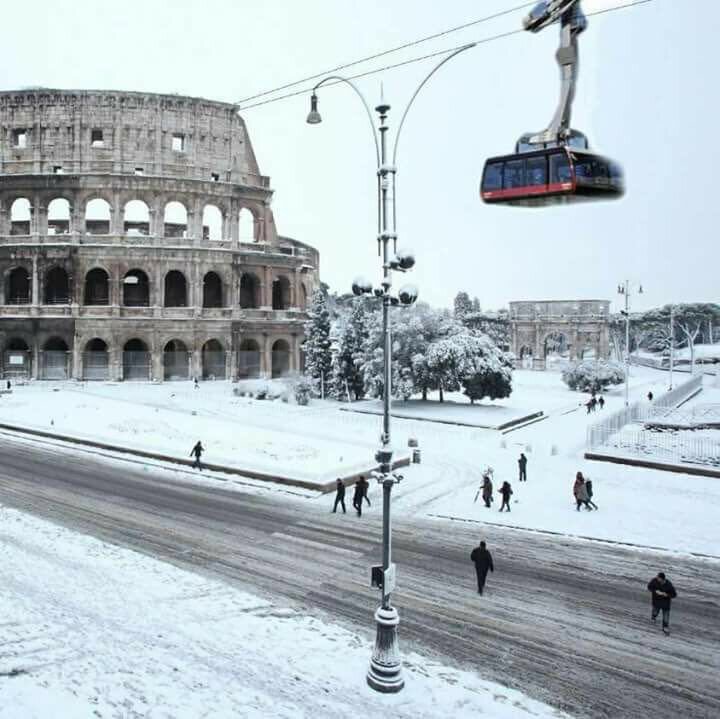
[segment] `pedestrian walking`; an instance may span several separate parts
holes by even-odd
[[[590,400],[588,400],[585,405],[587,410],[586,414],[590,414],[590,413],[592,409],[592,401]]]
[[[360,476],[359,482],[362,486],[362,498],[367,502],[368,506],[372,506],[368,496],[369,484],[364,476]]]
[[[659,613],[662,612],[662,629],[665,634],[669,636],[669,618],[672,599],[677,596],[675,588],[663,572],[659,572],[647,585],[647,589],[652,593],[651,598],[652,604],[651,621],[655,623]]]
[[[591,404],[591,411],[594,412],[596,411],[597,403],[598,402],[597,398],[593,395],[590,400]]]
[[[346,513],[345,496],[346,489],[342,479],[338,478],[336,481],[336,492],[334,504],[332,511],[334,513],[336,512],[338,504],[340,504],[342,508],[343,513]]]
[[[499,491],[502,496],[502,501],[501,506],[499,511],[502,512],[505,507],[509,513],[511,511],[509,505],[510,497],[513,493],[510,483],[506,481],[504,481]]]
[[[194,389],[199,389],[199,385],[198,378],[196,377],[194,377]]]
[[[356,511],[358,516],[362,516],[362,503],[364,494],[363,481],[362,476],[355,484],[353,496],[353,506]]]
[[[483,474],[483,481],[478,493],[481,494],[486,508],[490,508],[493,498],[492,494],[493,490],[492,480],[491,482],[490,474],[487,472]]]
[[[195,460],[192,467],[202,470],[201,459],[201,454],[205,451],[200,440],[195,445],[191,451],[190,456],[195,456]]]
[[[9,380],[7,380],[7,389],[10,390],[11,388],[11,381]]]
[[[597,505],[593,502],[593,485],[592,480],[586,478],[585,483],[585,489],[587,494],[588,500],[588,505],[592,505],[592,508],[596,510],[598,509]]]
[[[527,466],[527,459],[524,453],[521,453],[518,460],[519,472],[519,481],[527,481],[527,474],[526,470]]]
[[[582,505],[589,511],[592,511],[588,503],[588,499],[587,490],[582,472],[578,471],[576,477],[573,487],[573,494],[576,501],[576,510],[579,511]]]
[[[605,400],[603,396],[601,395],[598,400],[599,405],[601,410],[603,409],[605,404]]]
[[[494,567],[491,553],[487,550],[485,541],[481,541],[478,547],[472,550],[470,557],[471,561],[475,564],[476,573],[478,585],[478,593],[482,595],[488,571],[494,572]]]
[[[647,395],[648,401],[651,402],[653,401],[654,396],[652,392],[653,391],[649,391]]]

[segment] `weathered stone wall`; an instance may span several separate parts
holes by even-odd
[[[0,372],[34,376],[57,375],[62,346],[67,345],[67,374],[78,378],[121,379],[129,374],[127,343],[147,351],[147,379],[168,377],[167,362],[187,363],[186,377],[219,376],[234,377],[248,371],[267,375],[298,371],[306,303],[319,282],[319,256],[311,246],[278,235],[271,210],[268,178],[260,176],[246,129],[234,106],[192,98],[138,93],[39,90],[0,93]],[[107,361],[107,371],[86,370],[93,363]],[[182,150],[172,148],[173,136],[182,136]],[[103,345],[106,357],[95,356],[90,349]],[[99,201],[102,218],[95,217]]]

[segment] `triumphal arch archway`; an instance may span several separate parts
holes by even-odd
[[[609,300],[552,300],[548,301],[520,301],[510,302],[511,348],[517,359],[517,366],[538,369],[547,369],[557,363],[595,358],[606,360],[609,356]]]

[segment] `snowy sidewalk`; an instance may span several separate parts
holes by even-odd
[[[566,716],[514,691],[413,655],[406,655],[406,689],[398,695],[378,695],[366,686],[365,675],[372,640],[290,608],[281,607],[233,588],[10,510],[0,506],[0,546],[3,568],[3,590],[0,594],[0,718],[5,719],[186,718],[265,717],[342,717],[380,715],[414,718],[487,716],[496,719]]]

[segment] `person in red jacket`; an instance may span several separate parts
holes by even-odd
[[[659,613],[662,611],[662,629],[665,634],[669,636],[669,619],[671,604],[671,600],[677,596],[676,591],[670,580],[668,580],[663,572],[660,572],[648,583],[647,588],[652,594],[652,607],[651,620],[655,623]]]

